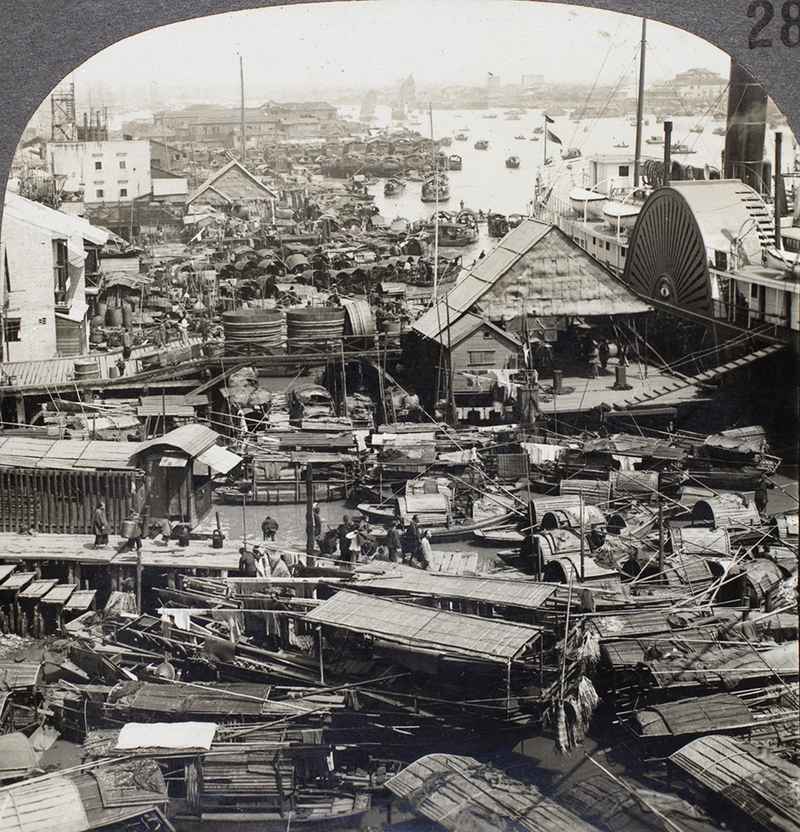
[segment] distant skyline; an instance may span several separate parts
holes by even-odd
[[[553,81],[616,85],[623,76],[628,84],[633,80],[641,23],[635,16],[557,4],[491,0],[376,0],[366,3],[332,3],[289,6],[230,13],[157,28],[117,43],[92,58],[73,73],[79,99],[99,86],[112,90],[152,87],[162,97],[177,89],[206,94],[207,99],[231,100],[238,92],[238,53],[244,57],[247,100],[301,98],[305,89],[319,92],[386,86],[411,73],[419,86],[484,83],[488,72],[500,77],[503,84],[519,83],[523,74],[540,74]],[[691,67],[702,67],[727,75],[730,60],[722,51],[693,35],[656,22],[648,22],[647,83],[666,79]]]

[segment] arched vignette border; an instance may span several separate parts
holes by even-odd
[[[0,99],[0,192],[4,192],[13,155],[21,134],[37,107],[60,81],[90,57],[118,41],[156,27],[194,18],[240,10],[311,3],[311,0],[21,0],[1,0],[0,7],[4,12],[4,26],[0,36],[0,78],[3,84]],[[573,0],[568,4],[644,16],[681,29],[702,38],[734,57],[765,85],[767,91],[785,115],[797,136],[800,123],[800,102],[792,94],[800,84],[800,48],[788,48],[776,37],[771,47],[750,50],[748,40],[754,21],[746,16],[751,0]],[[555,0],[519,0],[519,2],[559,2]],[[0,223],[2,218],[2,204],[0,200]]]

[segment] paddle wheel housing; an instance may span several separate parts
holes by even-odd
[[[708,316],[713,316],[711,281],[705,242],[692,209],[681,194],[670,188],[662,188],[652,194],[643,207],[631,234],[623,277],[624,282],[634,291],[640,295],[677,308]]]

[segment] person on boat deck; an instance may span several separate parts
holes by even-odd
[[[336,529],[331,529],[329,528],[322,537],[319,544],[321,554],[330,556],[335,554],[338,542],[338,534]]]
[[[600,359],[598,343],[593,339],[591,339],[588,346],[588,359],[590,378],[599,378]]]
[[[105,505],[104,501],[100,500],[93,516],[93,532],[95,536],[94,548],[102,547],[108,544],[108,522]]]
[[[421,535],[419,527],[419,520],[418,515],[414,514],[405,532],[403,544],[403,554],[408,555],[412,557],[416,557],[420,549]]]
[[[388,555],[388,559],[392,562],[397,562],[401,559],[399,554],[402,549],[402,543],[397,521],[393,521],[386,535],[386,546]]]
[[[314,538],[318,545],[320,545],[322,534],[322,520],[320,512],[320,507],[318,503],[314,503],[312,511],[313,525]]]
[[[754,502],[759,514],[764,514],[766,510],[768,502],[768,487],[775,487],[770,483],[768,483],[765,477],[761,477],[754,491]]]
[[[276,552],[277,553],[270,553],[269,558],[270,576],[273,578],[291,578],[291,573],[282,555]]]
[[[262,537],[264,541],[270,540],[274,540],[280,524],[269,515],[267,515],[262,522],[261,526],[262,532]]]
[[[351,540],[347,537],[353,530],[349,516],[345,514],[343,517],[342,522],[337,528],[337,534],[339,545],[339,555],[341,560],[346,561],[350,561],[351,557]]]
[[[610,357],[610,348],[606,338],[601,338],[598,348],[600,364],[604,373],[607,369],[607,365]]]
[[[425,530],[421,535],[419,551],[417,556],[415,559],[420,565],[422,569],[428,569],[432,556],[432,549],[429,530]]]
[[[256,565],[256,577],[261,578],[269,578],[269,568],[267,565],[267,560],[264,554],[264,551],[257,542],[253,548],[253,559]]]
[[[238,565],[238,570],[242,577],[257,577],[257,566],[256,559],[253,552],[248,550],[243,546],[240,550],[240,557]]]

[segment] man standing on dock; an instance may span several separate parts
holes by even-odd
[[[401,550],[402,546],[400,533],[398,529],[398,523],[395,519],[392,523],[386,535],[386,546],[388,550],[388,557],[391,562],[399,562],[401,559],[398,554]]]
[[[351,539],[347,536],[353,531],[348,514],[343,516],[342,523],[338,526],[337,531],[339,546],[339,558],[343,561],[350,561],[351,557],[350,549],[351,545]]]
[[[95,536],[94,547],[99,548],[108,545],[108,521],[104,501],[101,500],[98,505],[93,518],[93,532]]]

